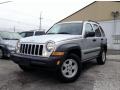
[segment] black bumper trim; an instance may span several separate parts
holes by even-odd
[[[33,56],[24,55],[16,54],[12,54],[11,56],[11,60],[18,64],[23,65],[27,65],[36,66],[40,66],[49,67],[47,68],[52,67],[50,68],[54,67],[52,68],[57,67],[59,66],[55,64],[58,62],[56,61],[61,60],[61,62],[63,58],[61,57],[52,57],[52,56],[48,58],[47,57]]]

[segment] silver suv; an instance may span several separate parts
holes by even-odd
[[[105,64],[106,59],[107,45],[107,40],[105,36],[104,32],[101,27],[97,22],[89,21],[75,21],[71,22],[65,22],[56,24],[51,28],[50,28],[46,34],[47,35],[35,36],[21,39],[18,43],[16,50],[16,53],[13,54],[12,57],[11,57],[13,61],[19,65],[22,70],[27,71],[33,70],[36,66],[40,68],[55,70],[60,80],[64,82],[72,82],[76,80],[79,76],[82,69],[82,62],[88,61],[89,60],[96,59],[98,64],[102,65]]]

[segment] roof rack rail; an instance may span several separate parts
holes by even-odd
[[[90,20],[87,21],[92,22],[94,22],[98,24],[100,24],[96,21]]]

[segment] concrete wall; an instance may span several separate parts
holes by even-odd
[[[112,20],[112,21],[102,21],[102,22],[99,22],[102,27],[104,29],[104,31],[108,40],[108,47],[109,49],[116,49],[116,50],[120,50],[120,44],[114,44],[113,38],[112,35],[120,35],[120,20],[116,20],[116,25],[115,26],[116,26],[116,30],[115,30],[115,28],[114,28],[114,21]],[[115,32],[116,31],[116,32]]]

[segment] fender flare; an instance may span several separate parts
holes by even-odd
[[[79,50],[80,54],[80,58],[82,56],[81,53],[82,55],[81,51],[81,47],[77,44],[73,44],[69,43],[70,44],[64,44],[59,46],[56,50],[56,52],[64,52],[66,57],[66,54],[67,56],[69,52],[73,50]]]

